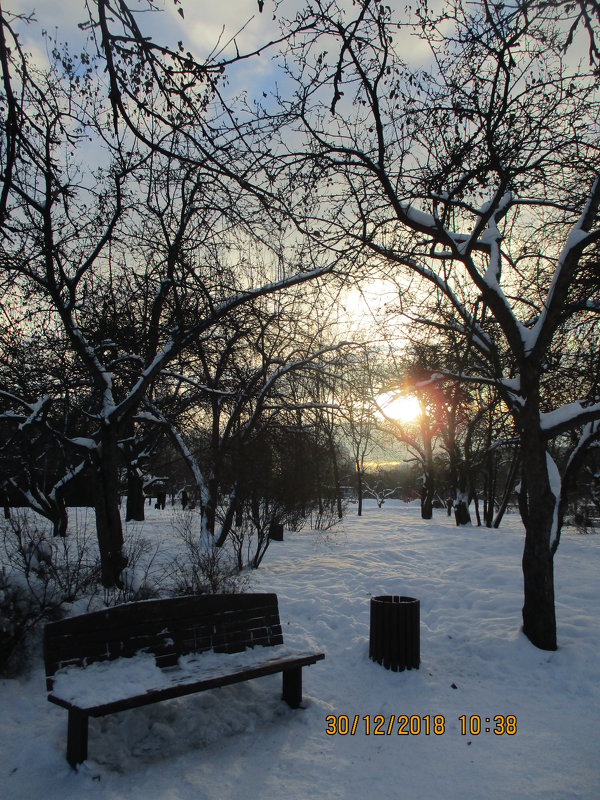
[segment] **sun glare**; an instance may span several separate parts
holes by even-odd
[[[397,286],[391,281],[378,279],[364,284],[359,288],[350,288],[341,296],[339,306],[341,314],[342,322],[352,327],[358,325],[364,327],[368,327],[374,323],[383,319],[387,308],[392,306],[398,294]]]
[[[400,395],[393,392],[389,392],[378,396],[377,400],[384,416],[397,421],[406,423],[415,421],[420,414],[420,408],[418,400],[414,395]]]

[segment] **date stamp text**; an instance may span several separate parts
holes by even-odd
[[[425,735],[441,736],[447,732],[447,719],[445,715],[409,715],[405,714],[377,715],[326,715],[326,734],[330,736],[379,735],[387,736],[398,735],[412,736]],[[499,714],[488,716],[462,714],[458,717],[459,729],[461,736],[477,736],[487,734],[512,736],[517,733],[517,715],[503,715]]]

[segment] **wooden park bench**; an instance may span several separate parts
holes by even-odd
[[[88,718],[100,716],[280,672],[283,679],[283,699],[295,709],[302,701],[302,668],[324,658],[324,653],[290,651],[284,646],[276,594],[232,594],[181,597],[130,603],[48,624],[45,628],[44,647],[48,700],[68,710],[67,761],[74,767],[87,759]]]

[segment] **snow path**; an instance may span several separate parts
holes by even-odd
[[[579,536],[565,532],[555,561],[559,651],[547,654],[532,647],[520,632],[522,531],[518,518],[510,515],[501,531],[456,528],[442,511],[430,524],[420,521],[416,506],[387,501],[381,510],[368,501],[361,520],[350,505],[343,527],[327,534],[285,532],[285,542],[272,544],[260,569],[251,576],[253,590],[278,592],[286,646],[302,650],[323,649],[326,660],[304,669],[304,709],[293,712],[280,699],[281,676],[271,676],[230,687],[90,721],[89,761],[75,774],[64,760],[67,713],[46,701],[40,654],[27,678],[0,681],[0,771],[3,797],[58,799],[221,800],[390,797],[443,798],[594,800],[600,796],[600,740],[598,732],[600,701],[599,616],[600,536]],[[417,596],[421,603],[421,669],[393,674],[368,659],[369,596],[388,593]],[[365,735],[363,716],[390,715],[444,715],[444,735],[385,736]],[[515,736],[460,735],[460,715],[516,715],[519,727]],[[355,736],[326,735],[326,715],[360,716]],[[142,530],[149,539],[164,540],[169,512],[151,510]]]

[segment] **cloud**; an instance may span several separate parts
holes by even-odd
[[[236,50],[242,53],[258,50],[271,40],[279,36],[278,22],[273,19],[273,1],[266,0],[263,13],[259,13],[256,0],[229,0],[223,3],[183,1],[183,5],[177,5],[171,0],[163,0],[162,11],[151,11],[143,0],[130,0],[130,9],[138,9],[137,21],[144,34],[167,46],[176,48],[179,42],[201,62],[215,54],[225,57],[235,57]],[[9,11],[20,14],[34,14],[35,21],[31,24],[19,24],[21,40],[26,50],[31,53],[39,64],[47,63],[49,49],[42,31],[47,32],[76,51],[84,47],[86,34],[77,26],[88,18],[83,0],[64,0],[60,4],[53,0],[9,0]],[[239,74],[232,72],[232,87],[252,89],[255,83],[261,85],[272,73],[271,55],[267,53],[244,62],[242,80]],[[291,13],[298,3],[294,2],[290,7]],[[183,7],[183,19],[177,11]]]
[[[143,0],[130,0],[129,5],[132,10],[137,10],[136,18],[142,30],[161,42],[173,46],[181,41],[199,58],[206,58],[221,39],[221,46],[237,35],[239,51],[256,49],[278,34],[278,24],[273,19],[272,9],[265,5],[264,13],[259,14],[256,0],[228,0],[224,3],[200,2],[184,2],[177,6],[170,0],[163,0],[162,10],[152,12]],[[67,42],[76,33],[78,23],[88,18],[83,0],[63,0],[60,4],[54,0],[10,0],[7,4],[9,12],[34,15],[38,25],[29,27],[31,37],[40,36],[43,29],[52,31],[56,28]],[[178,12],[181,7],[185,13],[183,19]],[[230,44],[231,53],[235,52],[235,46]]]

